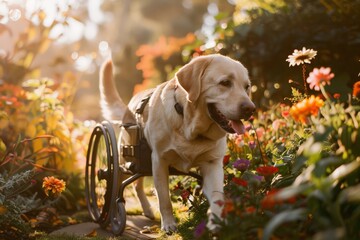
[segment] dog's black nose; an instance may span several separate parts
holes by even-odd
[[[256,108],[255,104],[253,102],[249,101],[250,102],[245,102],[240,104],[240,107],[241,117],[246,120],[250,118],[254,112],[255,112]]]

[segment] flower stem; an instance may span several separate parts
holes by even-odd
[[[324,86],[321,84],[319,86],[322,94],[326,100],[327,101],[330,103],[330,99],[328,95],[325,90]]]
[[[256,130],[252,124],[251,127],[254,131],[255,132],[255,136],[257,143],[257,144],[259,148],[261,160],[262,163],[265,164],[265,162],[262,149],[261,148],[261,147],[258,135],[256,131]]]
[[[302,64],[302,72],[304,87],[305,94],[308,95],[308,92],[306,80],[306,65],[304,64]]]

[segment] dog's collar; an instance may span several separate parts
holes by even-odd
[[[184,111],[183,106],[179,103],[177,102],[176,95],[176,91],[178,87],[179,86],[175,85],[174,92],[174,98],[175,102],[174,107],[177,113],[182,116],[184,115]]]

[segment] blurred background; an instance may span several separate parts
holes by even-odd
[[[1,64],[5,70],[9,66],[15,69],[2,77],[2,81],[12,83],[16,82],[21,83],[25,78],[50,77],[60,82],[65,72],[71,71],[76,79],[74,97],[71,102],[71,108],[77,118],[84,120],[89,119],[101,120],[98,101],[98,73],[99,67],[104,60],[111,56],[116,66],[115,73],[119,91],[126,101],[131,97],[136,84],[141,84],[148,75],[154,58],[158,58],[155,64],[163,64],[162,69],[167,71],[182,63],[181,46],[195,42],[195,33],[206,42],[205,37],[212,34],[215,23],[214,16],[223,10],[231,15],[235,9],[235,1],[181,0],[154,0],[150,1],[130,0],[83,0],[79,1],[33,0],[18,0],[5,1],[0,2],[0,26]],[[166,78],[163,74],[156,82],[162,82]],[[146,48],[146,44],[154,44],[154,46]],[[142,67],[140,62],[143,57],[143,63]],[[164,55],[168,55],[159,62]]]
[[[135,91],[154,86],[170,78],[176,69],[188,61],[195,55],[218,52],[240,60],[249,68],[253,84],[253,98],[259,107],[266,108],[274,101],[282,101],[291,91],[291,84],[301,84],[301,79],[294,78],[302,71],[295,67],[289,68],[285,60],[295,49],[312,48],[319,52],[313,67],[330,66],[341,81],[333,81],[332,88],[339,93],[347,92],[358,79],[360,47],[360,31],[358,23],[360,19],[360,5],[358,0],[257,0],[253,1],[241,0],[153,0],[149,1],[133,0],[83,0],[79,1],[33,0],[0,0],[0,33],[2,77],[0,81],[11,82],[20,82],[27,78],[48,77],[60,82],[66,72],[70,71],[76,83],[72,87],[71,109],[79,120],[100,119],[98,99],[98,68],[104,60],[111,56],[116,66],[115,73],[119,91],[127,102]]]

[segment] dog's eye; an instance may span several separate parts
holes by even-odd
[[[231,87],[232,85],[232,84],[231,80],[225,79],[227,80],[222,80],[219,84],[222,86],[227,87]]]

